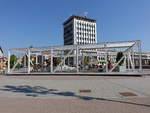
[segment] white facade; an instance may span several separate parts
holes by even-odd
[[[79,20],[75,18],[74,19],[74,44],[86,44],[91,43],[89,44],[93,43],[97,43],[97,42],[96,33],[97,35],[96,30],[96,23],[94,22],[90,22],[83,20]]]
[[[68,20],[64,22],[64,45],[72,45],[76,44],[74,45],[85,44],[90,44],[97,43],[97,35],[96,24],[96,20],[90,19],[85,17],[75,16],[71,16]]]

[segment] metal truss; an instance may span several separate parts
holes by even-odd
[[[89,56],[91,58],[100,56],[103,57],[106,62],[105,73],[109,73],[113,72],[115,68],[119,65],[122,60],[125,59],[125,63],[123,64],[127,65],[128,69],[125,70],[128,70],[137,71],[137,69],[135,69],[135,52],[138,56],[139,62],[139,66],[138,71],[141,71],[142,71],[142,58],[141,41],[137,40],[133,40],[135,41],[131,41],[113,42],[109,42],[92,44],[74,45],[56,46],[39,47],[27,48],[23,48],[9,49],[8,54],[8,72],[6,73],[11,74],[16,73],[16,71],[14,72],[15,69],[19,62],[20,64],[21,62],[20,58],[19,58],[16,64],[11,68],[10,65],[10,60],[11,54],[15,53],[22,54],[27,56],[27,69],[26,73],[29,74],[31,74],[32,69],[30,68],[35,65],[34,64],[31,59],[31,57],[36,55],[38,54],[43,55],[42,51],[43,52],[48,51],[50,52],[49,56],[50,60],[50,64],[48,68],[50,69],[49,73],[54,74],[55,74],[59,66],[65,65],[65,60],[70,57],[71,57],[74,59],[76,70],[77,71],[72,73],[81,73],[79,65],[81,65],[80,60],[81,59],[85,56]],[[117,52],[121,51],[118,49],[123,49],[123,57],[117,62],[115,62],[115,63],[111,69],[108,69],[108,54],[111,54],[114,59],[115,59]],[[57,57],[62,58],[63,58],[54,70],[54,65],[53,59]],[[59,54],[56,52],[59,51],[63,53]],[[37,55],[36,57],[36,65],[37,63]],[[137,47],[137,50],[134,50],[135,47]],[[64,52],[69,51],[66,53]]]

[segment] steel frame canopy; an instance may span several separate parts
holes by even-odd
[[[49,75],[50,74],[55,74],[55,70],[53,68],[53,57],[56,57],[52,54],[56,51],[69,51],[68,53],[63,56],[64,57],[64,61],[63,61],[59,64],[63,64],[66,58],[72,56],[76,57],[76,72],[73,72],[79,74],[80,74],[79,69],[79,61],[78,63],[79,58],[81,55],[80,51],[83,50],[89,50],[94,49],[98,51],[98,50],[102,49],[107,54],[108,51],[109,53],[109,49],[116,48],[124,48],[124,55],[114,66],[111,70],[108,70],[108,67],[106,66],[106,73],[108,73],[112,72],[115,68],[117,66],[118,66],[121,61],[129,55],[134,46],[137,46],[138,49],[137,52],[139,55],[139,71],[142,71],[142,58],[141,41],[139,40],[132,40],[134,41],[130,41],[114,42],[109,42],[93,44],[74,45],[56,46],[39,47],[27,48],[23,48],[9,49],[8,52],[8,74],[13,74],[14,72],[12,71],[16,68],[17,64],[21,61],[17,61],[17,62],[11,70],[10,65],[10,61],[11,53],[13,53],[15,52],[27,55],[28,59],[28,69],[27,74],[31,74],[31,63],[32,65],[31,59],[31,55],[40,52],[47,51],[51,51],[51,56],[50,54],[51,62],[50,67],[51,67]],[[135,63],[131,62],[132,68],[133,70],[134,68],[134,64]],[[128,58],[131,60],[129,61],[132,61],[132,58]]]
[[[9,52],[25,52],[29,50],[32,51],[44,51],[53,49],[54,50],[67,50],[71,48],[74,49],[72,48],[76,49],[77,46],[79,49],[89,49],[87,48],[92,49],[96,49],[103,48],[101,49],[106,48],[126,48],[134,45],[139,43],[141,41],[139,40],[134,40],[134,41],[114,42],[96,43],[98,44],[89,44],[73,45],[57,46],[53,46],[41,47],[25,48],[21,48],[9,49]]]

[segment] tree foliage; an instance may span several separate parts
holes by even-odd
[[[21,63],[27,66],[28,64],[28,56],[26,55],[24,55],[22,59],[22,62]],[[24,62],[25,61],[27,62]]]
[[[10,67],[12,68],[15,64],[17,62],[17,58],[16,55],[11,55],[10,58]]]
[[[55,57],[57,58],[53,58],[53,62],[54,66],[57,66],[59,63],[60,65],[61,59],[60,57]]]
[[[119,52],[117,53],[116,62],[119,62],[122,57],[124,56],[123,53],[124,52]],[[124,62],[124,58],[119,64],[121,66]]]
[[[83,60],[83,64],[86,65],[88,65],[90,60],[88,56],[85,56]]]

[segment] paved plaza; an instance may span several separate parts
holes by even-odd
[[[29,75],[23,76],[5,76],[1,75],[0,80],[0,113],[150,113],[150,76],[134,77],[129,77],[121,76],[123,77],[115,76],[117,77],[109,76],[105,76],[107,77],[101,76],[27,76]],[[129,93],[129,95],[121,95],[124,93]],[[130,95],[130,93],[133,94],[135,95]]]

